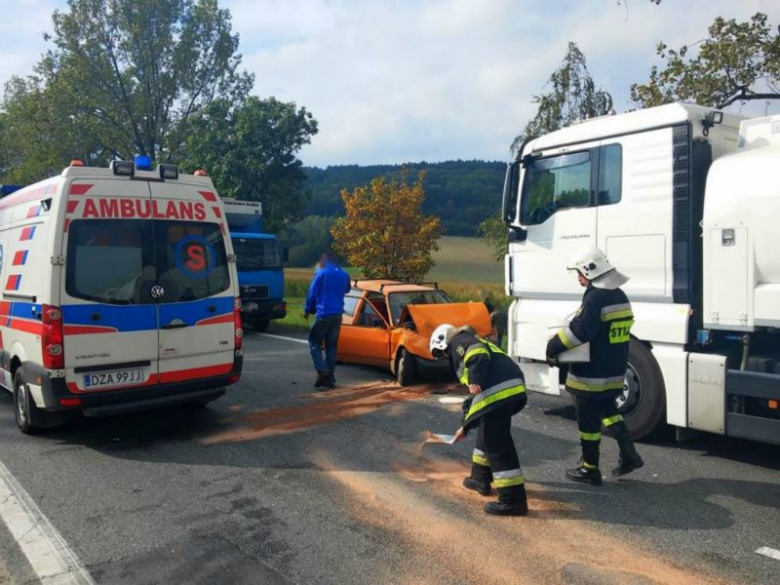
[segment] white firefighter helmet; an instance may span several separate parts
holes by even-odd
[[[441,324],[432,333],[429,343],[429,347],[432,353],[435,350],[446,351],[455,333],[455,327],[448,324]]]
[[[619,288],[629,281],[628,277],[617,270],[609,261],[603,251],[595,247],[588,247],[580,250],[571,260],[567,268],[570,270],[575,270],[590,281],[593,286],[597,288],[612,290]]]

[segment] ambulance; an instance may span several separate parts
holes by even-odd
[[[20,189],[0,199],[0,385],[12,393],[16,422],[22,433],[60,424],[69,413],[79,411],[89,418],[184,403],[205,404],[223,395],[227,386],[239,381],[242,364],[242,332],[235,260],[222,205],[211,181],[202,170],[188,176],[173,165],[158,165],[155,170],[146,156],[132,161],[113,161],[109,168],[91,168],[76,160],[58,176]]]

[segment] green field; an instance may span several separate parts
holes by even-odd
[[[441,249],[433,255],[436,264],[427,278],[434,281],[488,283],[502,283],[504,276],[503,263],[497,262],[491,257],[491,250],[482,239],[465,237],[443,236],[440,242]]]

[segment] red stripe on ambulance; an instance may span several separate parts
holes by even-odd
[[[36,230],[36,226],[29,226],[22,229],[20,236],[20,241],[26,241],[31,240],[34,236]]]
[[[69,195],[83,195],[87,193],[94,185],[92,184],[73,184],[70,186]]]
[[[12,264],[15,266],[23,265],[26,263],[29,251],[25,250],[20,250],[15,253]]]
[[[21,275],[9,275],[6,283],[5,290],[15,291],[19,289],[21,281]]]
[[[217,202],[217,197],[215,193],[208,191],[198,191],[198,192],[206,201],[211,202]]]
[[[233,368],[233,363],[230,363],[221,365],[204,367],[170,372],[160,372],[159,377],[160,383],[178,382],[183,381],[207,377],[213,377],[221,375],[225,375],[231,372]]]
[[[227,314],[208,318],[202,320],[197,322],[195,326],[201,326],[219,324],[234,323],[235,316],[232,312]]]

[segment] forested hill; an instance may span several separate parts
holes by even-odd
[[[425,208],[426,213],[432,213],[441,216],[446,235],[476,236],[479,223],[488,217],[499,213],[506,165],[500,162],[470,161],[457,160],[438,163],[411,163],[403,165],[384,165],[362,166],[355,165],[331,166],[324,169],[310,167],[305,169],[308,179],[307,186],[313,197],[304,215],[334,216],[343,214],[343,207],[340,195],[341,188],[351,190],[359,186],[368,185],[374,177],[399,178],[402,167],[406,169],[407,181],[414,181],[420,170],[426,170],[425,188],[427,194]]]

